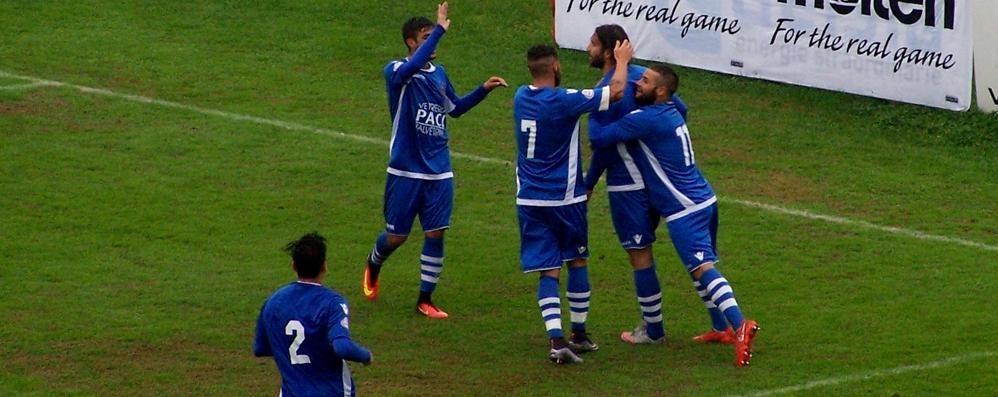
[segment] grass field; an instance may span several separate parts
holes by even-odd
[[[617,334],[639,321],[629,267],[612,231],[604,191],[590,205],[593,296],[589,327],[603,349],[574,367],[552,366],[546,359],[544,330],[535,305],[536,279],[519,273],[510,122],[513,89],[501,90],[450,126],[457,187],[453,226],[447,237],[447,266],[434,299],[453,315],[448,321],[428,321],[412,311],[418,288],[419,232],[391,258],[383,273],[381,298],[373,304],[362,299],[359,286],[363,260],[382,226],[381,208],[389,128],[381,67],[404,54],[398,27],[411,14],[433,15],[435,2],[288,2],[128,1],[42,2],[14,0],[0,5],[0,376],[0,395],[50,396],[275,395],[280,381],[272,361],[251,357],[253,325],[261,303],[278,286],[294,278],[280,246],[307,231],[319,230],[331,240],[329,283],[351,300],[353,337],[376,352],[375,365],[353,368],[361,395],[992,395],[998,388],[998,318],[993,311],[998,284],[998,116],[957,113],[680,68],[699,164],[721,197],[720,263],[746,313],[762,324],[751,368],[734,369],[730,347],[697,345],[688,339],[708,326],[708,319],[664,233],[656,245],[669,341],[663,346],[631,347],[617,341]],[[528,82],[523,53],[531,44],[550,41],[547,1],[451,1],[452,27],[437,52],[458,90],[465,93],[494,73],[517,85]],[[599,77],[580,52],[562,52],[565,86],[589,86]]]

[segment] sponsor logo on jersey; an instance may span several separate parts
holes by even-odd
[[[418,131],[423,134],[433,136],[446,136],[446,110],[441,106],[434,103],[423,102],[419,104],[416,114],[415,121],[415,126]]]

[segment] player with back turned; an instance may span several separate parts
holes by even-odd
[[[549,359],[557,364],[583,361],[576,353],[598,350],[598,346],[587,336],[586,327],[591,291],[587,269],[588,247],[588,226],[586,216],[586,193],[582,179],[581,147],[579,131],[579,119],[582,114],[607,109],[611,102],[621,98],[626,80],[626,66],[633,52],[629,42],[617,43],[615,54],[622,67],[614,75],[608,87],[580,90],[559,88],[561,72],[556,50],[548,45],[533,46],[527,53],[527,61],[533,84],[519,87],[513,100],[514,128],[518,148],[516,174],[517,190],[516,199],[521,241],[521,271],[539,273],[537,301],[550,341]],[[561,269],[566,263],[568,267],[567,295],[571,312],[572,338],[567,342],[562,328],[559,283]]]
[[[645,182],[652,207],[664,217],[675,249],[694,280],[704,287],[705,294],[735,330],[735,366],[744,366],[750,363],[753,342],[758,326],[756,322],[744,318],[728,281],[714,265],[718,260],[716,251],[718,212],[714,191],[699,169],[686,122],[671,100],[679,85],[679,77],[670,67],[660,64],[649,66],[637,84],[635,97],[641,107],[625,116],[608,128],[589,132],[591,142],[594,147],[608,147],[620,142],[635,141],[647,158],[637,164]],[[631,335],[647,332],[639,327]]]
[[[447,1],[438,6],[436,25],[422,17],[411,18],[402,27],[402,38],[410,53],[407,58],[388,63],[384,70],[392,128],[383,209],[386,227],[379,235],[366,261],[362,287],[365,298],[375,301],[380,289],[379,277],[382,266],[390,255],[405,242],[418,215],[425,237],[420,260],[420,291],[415,310],[432,319],[443,319],[450,316],[431,300],[443,269],[444,259],[444,232],[449,227],[453,203],[453,174],[449,155],[447,117],[459,117],[485,99],[490,90],[507,84],[502,78],[493,76],[466,96],[457,96],[444,68],[432,62],[436,55],[437,44],[450,27]]]
[[[281,396],[355,396],[356,390],[347,361],[361,362],[366,365],[373,361],[373,355],[369,350],[352,341],[349,326],[349,311],[346,300],[336,292],[321,284],[327,270],[325,238],[315,233],[309,233],[287,245],[285,249],[292,257],[292,266],[299,279],[280,288],[267,299],[258,318],[253,350],[257,357],[272,356],[282,377]]]

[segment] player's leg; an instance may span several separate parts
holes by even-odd
[[[379,289],[379,276],[383,264],[394,251],[405,242],[410,231],[415,218],[417,201],[414,193],[418,188],[418,181],[393,175],[388,175],[386,182],[383,212],[386,223],[386,229],[380,233],[376,240],[375,244],[366,261],[364,276],[362,282],[362,292],[368,300],[376,300]]]
[[[693,286],[703,302],[711,319],[712,327],[710,331],[696,336],[693,339],[698,342],[703,343],[713,343],[734,344],[734,330],[729,326],[726,318],[719,308],[714,304],[706,290],[706,285],[701,284],[693,273],[690,273]]]
[[[423,193],[423,208],[420,212],[420,221],[426,231],[420,261],[420,292],[417,304],[417,310],[428,317],[438,319],[448,318],[448,314],[442,310],[432,302],[432,297],[442,272],[444,264],[444,242],[445,230],[449,227],[453,204],[453,179],[446,179],[437,181],[426,181]]]
[[[589,256],[588,245],[588,232],[587,209],[586,202],[552,208],[551,213],[554,218],[552,227],[556,233],[561,260],[568,264],[568,277],[567,296],[569,301],[572,332],[570,343],[575,352],[587,352],[599,350],[599,346],[591,340],[586,329],[586,324],[589,312],[591,293],[587,262]]]
[[[634,248],[627,250],[632,267],[636,294],[638,303],[642,316],[642,322],[634,330],[622,332],[620,336],[621,340],[631,344],[650,344],[663,342],[666,336],[662,311],[662,295],[650,246],[642,248]]]
[[[717,208],[716,204],[702,210],[668,222],[668,227],[678,254],[694,278],[704,289],[708,298],[723,314],[728,323],[735,329],[736,366],[748,365],[751,355],[751,343],[757,329],[756,323],[750,320],[746,321],[735,298],[733,290],[726,279],[714,265],[717,261],[714,242],[716,238],[717,220]]]
[[[562,327],[559,280],[562,263],[557,241],[552,230],[548,227],[546,214],[551,208],[518,206],[518,218],[520,227],[521,247],[521,270],[526,273],[539,272],[537,302],[546,331],[550,341],[548,358],[553,362],[561,364],[582,361],[570,349],[565,339]]]
[[[642,314],[642,321],[634,330],[622,332],[620,336],[623,341],[633,344],[638,343],[655,343],[663,341],[665,336],[661,306],[661,290],[657,276],[651,247],[656,238],[654,231],[659,217],[650,207],[645,191],[628,191],[626,192],[609,192],[609,201],[614,228],[622,246],[626,251],[634,273],[635,290],[639,308]]]

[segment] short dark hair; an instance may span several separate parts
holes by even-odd
[[[606,24],[596,27],[595,32],[596,37],[603,51],[609,51],[611,59],[615,59],[613,52],[617,41],[630,40],[626,32],[620,25],[612,24]]]
[[[313,278],[318,276],[321,272],[322,266],[326,259],[326,249],[325,238],[316,232],[312,232],[302,236],[297,240],[290,242],[284,247],[284,251],[292,257],[298,276],[302,278]]]
[[[552,68],[553,60],[558,59],[557,49],[549,45],[543,44],[539,44],[531,47],[527,52],[527,59],[528,67],[532,76],[535,77],[543,76],[553,72]]]
[[[403,41],[410,38],[416,39],[420,31],[428,27],[435,27],[435,24],[425,17],[419,16],[415,16],[406,21],[403,25],[401,30]]]
[[[670,94],[675,94],[679,87],[679,76],[671,67],[665,64],[656,63],[647,67],[660,75],[660,82],[655,86],[663,86],[669,90]]]

